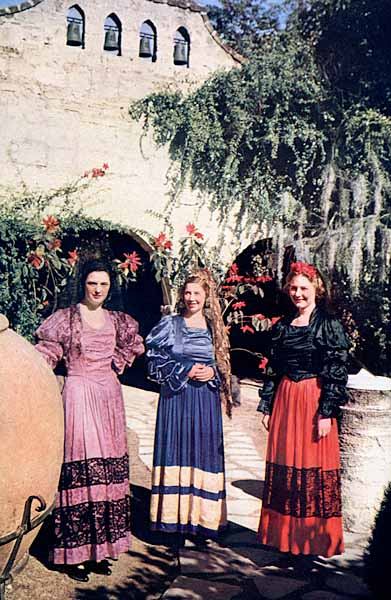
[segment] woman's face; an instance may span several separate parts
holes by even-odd
[[[302,275],[297,275],[290,281],[289,288],[289,295],[292,301],[299,310],[302,311],[308,308],[314,308],[316,301],[316,288],[306,276]]]
[[[186,314],[191,315],[201,312],[205,304],[206,294],[203,288],[200,284],[196,283],[190,283],[186,284],[183,297],[186,309]]]
[[[84,294],[84,301],[92,307],[98,307],[103,304],[108,295],[110,287],[110,279],[109,274],[104,271],[94,271],[89,273],[86,279]]]

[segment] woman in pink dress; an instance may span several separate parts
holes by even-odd
[[[106,310],[104,306],[112,283],[110,269],[99,261],[90,261],[84,265],[82,280],[83,298],[80,303],[57,311],[43,322],[37,331],[39,341],[36,347],[53,369],[62,358],[67,370],[63,394],[65,431],[64,456],[54,517],[55,540],[51,552],[51,560],[71,577],[81,581],[88,581],[88,571],[110,574],[108,558],[114,559],[130,548],[130,509],[129,466],[124,405],[120,384],[117,377],[144,350],[142,339],[138,334],[138,323],[130,316],[122,312]]]

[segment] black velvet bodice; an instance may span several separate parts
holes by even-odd
[[[308,326],[298,327],[291,324],[293,317],[280,319],[272,329],[272,335],[269,360],[264,385],[260,394],[261,398],[259,410],[267,414],[271,413],[275,391],[279,382],[284,375],[294,381],[316,377],[320,377],[322,390],[319,411],[324,417],[337,416],[340,406],[346,402],[347,368],[346,370],[347,354],[349,345],[342,326],[338,320],[316,307],[312,313]]]

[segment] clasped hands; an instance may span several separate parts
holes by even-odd
[[[214,378],[215,374],[214,369],[210,366],[205,365],[196,363],[187,374],[189,378],[193,380],[202,382],[206,382]]]

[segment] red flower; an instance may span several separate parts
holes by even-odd
[[[265,357],[263,357],[260,362],[258,366],[258,368],[264,370],[266,368],[268,361],[269,360]]]
[[[61,240],[58,238],[57,238],[53,240],[53,242],[48,243],[48,246],[49,250],[57,249],[61,248],[61,244],[62,244]]]
[[[123,254],[125,258],[125,263],[123,263],[119,264],[120,268],[124,268],[123,265],[127,264],[127,266],[132,272],[136,272],[141,264],[141,260],[137,253],[134,250],[133,252],[128,254],[126,253]]]
[[[245,325],[240,328],[243,333],[246,333],[248,330],[248,332],[253,334],[255,333],[254,329],[251,326]]]
[[[79,258],[77,250],[72,250],[74,251],[68,251],[68,256],[67,260],[71,267],[72,267],[75,265]]]
[[[238,301],[238,302],[233,303],[232,307],[234,310],[238,310],[246,306],[246,302],[242,301]]]
[[[105,170],[109,169],[109,167],[108,163],[104,163],[102,166],[102,169]]]
[[[173,249],[172,248],[172,241],[168,240],[165,233],[161,232],[155,239],[154,237],[154,244],[157,249],[161,248],[169,250]]]
[[[265,315],[261,314],[263,313],[258,313],[253,315],[252,316],[254,317],[260,320],[261,320],[265,319]]]
[[[83,175],[83,178],[88,178],[90,173],[89,171],[85,171]]]
[[[200,232],[198,231],[196,227],[193,223],[189,223],[186,227],[187,232],[189,236],[193,236],[198,239],[204,239],[204,235]]]
[[[105,171],[103,169],[99,168],[93,168],[92,171],[92,178],[96,178],[101,177],[105,175]]]
[[[44,262],[43,258],[42,257],[37,255],[35,252],[31,252],[28,257],[27,259],[30,264],[35,268],[38,269],[42,267]]]
[[[53,233],[58,229],[59,225],[59,220],[52,216],[48,216],[44,218],[42,222],[45,228],[48,233]]]
[[[243,276],[239,276],[239,269],[237,264],[233,263],[230,268],[229,271],[228,276],[226,279],[226,283],[240,282],[243,280]]]
[[[191,223],[190,223],[186,226],[186,230],[189,235],[191,235],[195,234],[196,230],[197,230],[195,225]]]
[[[164,247],[164,244],[166,240],[166,236],[162,231],[153,241],[156,248],[159,248]]]
[[[268,282],[273,280],[273,278],[267,275],[263,275],[265,276],[257,276],[255,281],[263,283]]]
[[[281,319],[281,317],[279,316],[275,317],[273,317],[272,316],[271,321],[273,325]]]
[[[227,277],[226,280],[227,283],[237,282],[241,282],[243,280],[243,276],[236,275],[232,275],[232,276]]]

